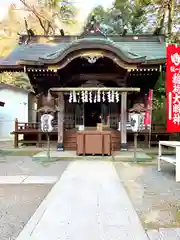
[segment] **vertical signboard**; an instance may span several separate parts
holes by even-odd
[[[148,97],[147,108],[145,113],[144,124],[147,125],[151,125],[152,121],[152,106],[153,94],[153,90],[151,89],[150,88]]]
[[[166,126],[167,132],[180,132],[180,47],[178,47],[174,45],[168,45],[166,49],[166,114],[167,112]]]

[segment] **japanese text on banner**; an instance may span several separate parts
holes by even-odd
[[[172,119],[174,124],[180,125],[180,76],[179,61],[175,61],[174,55],[171,55],[171,59],[173,63],[176,63],[174,67],[172,66],[170,70],[171,70],[172,74],[172,113],[173,113],[172,115],[173,119]],[[180,56],[176,54],[176,58],[180,57]]]
[[[167,78],[166,81],[167,111],[167,131],[170,132],[180,132],[180,47],[176,47],[175,45],[169,45],[167,48],[167,57],[166,74]]]

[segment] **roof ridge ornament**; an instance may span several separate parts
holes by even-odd
[[[96,37],[100,36],[106,38],[107,38],[106,34],[105,33],[101,31],[100,26],[100,22],[98,22],[96,17],[94,13],[93,14],[92,12],[91,17],[87,23],[87,24],[84,29],[84,32],[79,36],[81,37],[87,36],[86,37],[90,36],[88,37],[93,36],[98,36]]]

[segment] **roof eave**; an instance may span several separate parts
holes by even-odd
[[[7,65],[1,64],[0,67],[0,72],[3,72],[8,71],[8,72],[12,71],[23,72],[24,71],[24,67],[16,64],[14,65]]]
[[[157,65],[155,64],[160,65],[162,65],[166,63],[166,58],[161,58],[157,59],[152,59],[148,60],[144,63],[141,64],[143,65]]]

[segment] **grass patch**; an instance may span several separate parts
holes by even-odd
[[[177,222],[176,224],[176,222],[164,224],[152,222],[146,223],[144,218],[142,218],[140,217],[141,222],[144,228],[148,230],[152,229],[167,228],[177,228],[179,227],[179,223]]]
[[[87,156],[89,157],[85,156],[81,157],[82,156],[62,157],[52,157],[48,160],[49,159],[45,156],[41,156],[43,157],[35,157],[31,159],[34,161],[35,161],[43,163],[49,163],[61,161],[68,161],[83,160],[96,161],[94,160],[110,161],[110,162],[113,161],[113,158],[107,157],[93,157]]]
[[[153,158],[149,159],[145,158],[137,158],[135,162],[133,158],[122,159],[120,158],[113,158],[113,161],[118,163],[123,162],[125,162],[135,164],[142,164],[140,163],[144,164],[148,164],[154,162],[154,159]]]

